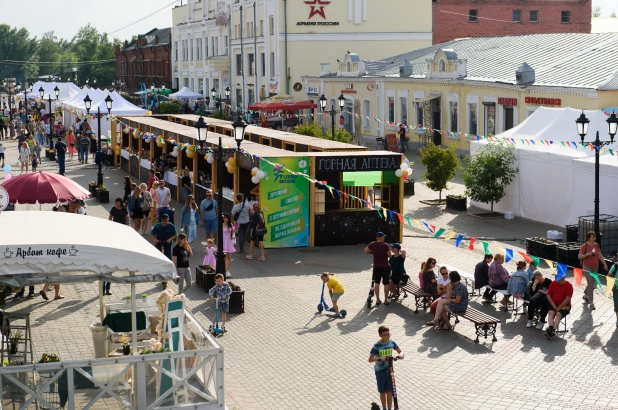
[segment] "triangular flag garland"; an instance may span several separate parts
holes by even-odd
[[[505,262],[510,262],[513,258],[513,250],[511,249],[506,249],[505,254]]]
[[[437,232],[435,233],[434,238],[439,238],[445,231],[445,229],[443,228],[439,228]]]
[[[489,246],[488,242],[484,241],[482,242],[485,254],[490,254],[489,247]]]
[[[474,244],[476,240],[475,238],[470,238],[470,242],[469,247],[470,250],[474,250]]]
[[[582,283],[583,273],[581,268],[574,268],[573,270],[575,282],[578,288],[581,288]]]

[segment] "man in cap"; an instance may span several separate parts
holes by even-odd
[[[555,328],[559,326],[561,320],[569,314],[571,306],[571,300],[573,293],[573,288],[570,282],[566,281],[566,272],[560,270],[556,276],[556,280],[550,284],[547,294],[547,298],[550,305],[548,313],[548,323],[549,327],[546,331],[546,336],[550,339],[554,337],[556,333]]]
[[[377,232],[376,237],[376,241],[371,242],[364,250],[364,254],[373,254],[373,271],[372,280],[374,287],[373,289],[377,299],[376,302],[376,306],[380,305],[381,303],[379,291],[380,287],[380,282],[382,282],[384,286],[384,296],[385,304],[389,305],[388,298],[390,275],[390,267],[388,261],[392,254],[389,245],[385,241],[385,234],[382,232]]]
[[[177,231],[174,225],[169,222],[169,215],[163,214],[161,217],[161,221],[154,226],[151,231],[151,238],[153,239],[155,247],[167,256],[172,261],[172,241],[176,239],[177,235]]]

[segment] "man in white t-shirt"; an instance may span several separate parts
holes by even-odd
[[[166,181],[163,180],[159,181],[159,186],[157,189],[157,193],[159,197],[159,201],[157,203],[157,208],[165,208],[169,207],[169,205],[171,198],[171,194],[169,188],[165,187],[165,182]]]
[[[441,266],[439,272],[437,280],[437,293],[440,297],[433,302],[430,307],[430,311],[434,314],[439,300],[443,299],[448,297],[448,293],[450,286],[451,281],[449,277],[449,273],[447,267]]]

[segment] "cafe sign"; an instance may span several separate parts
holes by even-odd
[[[401,156],[396,155],[390,156],[365,156],[325,157],[327,158],[320,157],[316,158],[317,172],[343,172],[366,171],[393,171],[400,169],[401,161]]]
[[[499,97],[498,99],[498,103],[499,105],[510,106],[517,106],[518,101],[517,98],[511,98]]]
[[[557,98],[549,98],[529,97],[525,97],[525,104],[536,105],[558,106],[561,106],[561,99]]]

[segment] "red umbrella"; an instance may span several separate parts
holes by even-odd
[[[10,203],[31,204],[54,204],[58,202],[68,202],[86,198],[90,196],[89,191],[85,189],[70,179],[60,175],[43,172],[35,172],[20,175],[12,178],[1,185],[6,189],[8,193]]]

